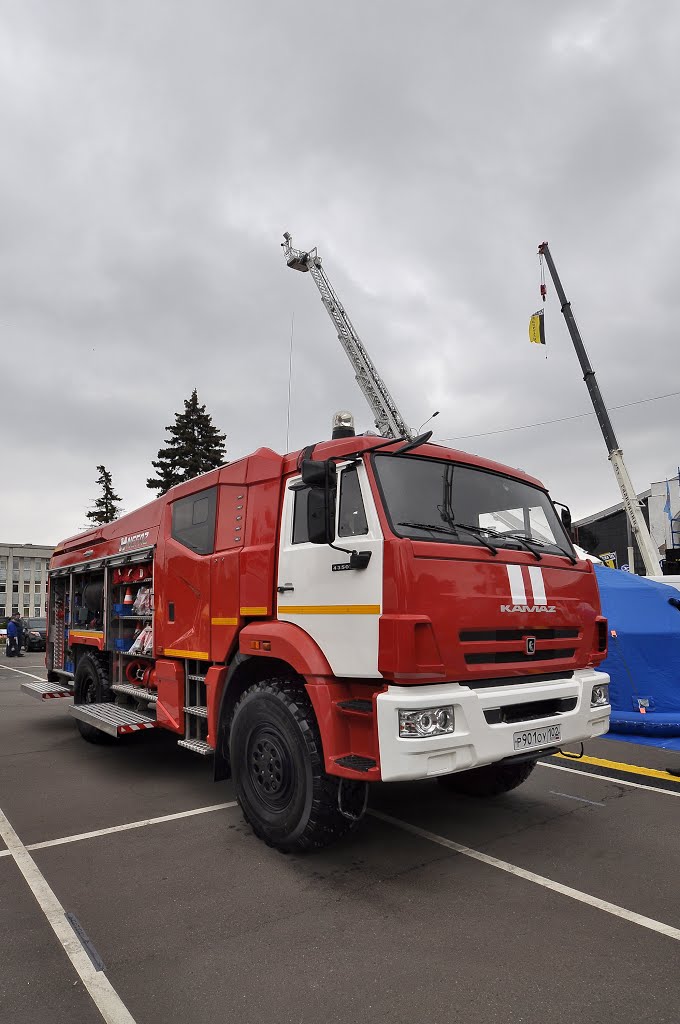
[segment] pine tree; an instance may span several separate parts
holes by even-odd
[[[96,482],[102,489],[101,496],[95,499],[92,510],[85,514],[92,525],[101,525],[115,520],[124,512],[120,507],[121,499],[113,490],[111,473],[103,465],[96,466],[99,475]]]
[[[157,489],[160,495],[165,494],[173,486],[224,464],[226,460],[225,436],[213,425],[211,415],[207,414],[205,404],[199,405],[196,388],[189,399],[184,401],[184,413],[175,413],[175,424],[165,427],[168,434],[167,447],[159,449],[157,460],[152,460],[152,465],[156,471],[156,477],[147,479],[147,487]]]

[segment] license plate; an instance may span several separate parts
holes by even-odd
[[[553,745],[561,740],[561,733],[560,726],[557,725],[535,730],[530,730],[519,732],[513,734],[513,743],[515,751],[521,751],[532,748]]]

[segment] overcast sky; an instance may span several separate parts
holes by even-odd
[[[295,315],[290,450],[328,436],[333,410],[352,408],[360,431],[374,425],[311,278],[286,269],[279,246],[284,229],[302,249],[317,245],[328,274],[403,414],[416,429],[437,408],[435,438],[539,476],[578,518],[615,503],[619,493],[594,416],[524,430],[505,429],[590,412],[589,399],[550,280],[546,310],[546,350],[528,343],[527,318],[540,306],[537,244],[547,238],[610,407],[680,391],[678,348],[680,221],[680,8],[675,2],[581,2],[344,0],[340,3],[143,0],[0,0],[0,300],[3,466],[0,485],[0,541],[51,543],[80,529],[96,492],[96,464],[105,463],[128,511],[154,497],[144,484],[168,426],[194,387],[226,437],[230,460],[263,446],[285,451],[289,339]],[[637,490],[678,471],[678,396],[619,410],[612,415]]]

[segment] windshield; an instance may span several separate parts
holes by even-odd
[[[449,543],[566,554],[572,559],[573,550],[549,498],[545,492],[524,482],[475,467],[408,456],[402,457],[379,454],[374,457],[374,465],[392,528],[397,535],[419,540],[432,539]]]

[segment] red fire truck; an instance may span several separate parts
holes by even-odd
[[[232,778],[241,809],[257,835],[275,848],[297,850],[323,846],[350,830],[365,810],[369,783],[436,778],[445,793],[491,795],[506,792],[525,780],[540,757],[608,731],[608,676],[596,669],[606,654],[607,629],[591,564],[577,558],[563,521],[540,481],[501,465],[427,442],[429,433],[413,440],[346,435],[282,457],[267,448],[180,485],[136,512],[58,544],[50,565],[46,683],[25,683],[24,690],[42,698],[74,697],[69,709],[84,739],[98,744],[130,732],[161,728],[177,734],[179,745],[214,758],[215,779]]]

